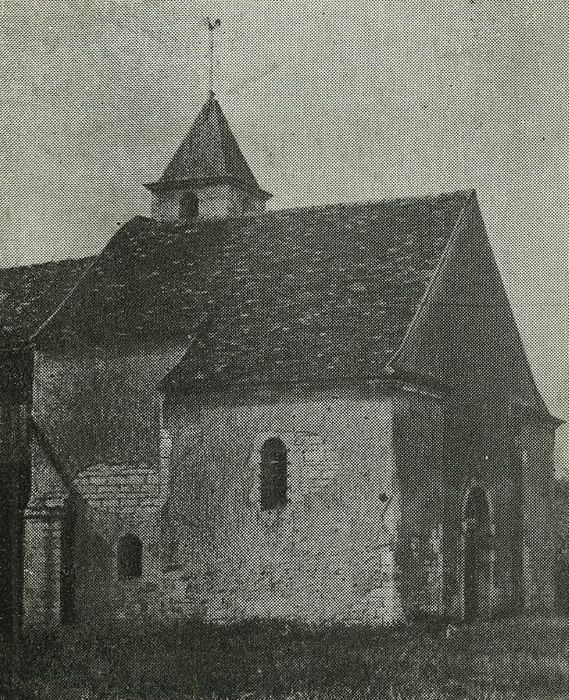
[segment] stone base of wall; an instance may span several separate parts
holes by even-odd
[[[404,618],[398,592],[398,576],[392,546],[388,543],[367,548],[357,547],[350,535],[350,523],[338,524],[320,539],[320,547],[315,547],[314,535],[308,522],[306,529],[296,530],[297,540],[291,551],[288,545],[294,525],[283,518],[284,522],[272,533],[252,524],[241,534],[249,552],[236,554],[240,564],[232,558],[235,552],[227,552],[225,557],[205,548],[203,558],[196,557],[197,545],[190,562],[165,572],[163,578],[164,615],[169,618],[192,617],[211,622],[224,623],[253,618],[270,619],[288,619],[321,624],[333,623],[383,625],[399,622]],[[254,542],[271,540],[274,551],[267,551]],[[337,513],[333,521],[341,523],[341,514]],[[201,539],[196,533],[196,541]]]

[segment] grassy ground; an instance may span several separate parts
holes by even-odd
[[[169,626],[116,626],[87,630],[69,627],[53,634],[26,637],[23,664],[25,671],[21,697],[47,699],[181,700],[185,698],[289,698],[297,700],[329,700],[336,698],[441,699],[509,700],[515,698],[569,700],[569,619],[527,619],[463,626],[447,638],[444,626],[409,626],[384,630],[333,626],[313,628],[296,624],[257,621],[224,627],[187,622]]]

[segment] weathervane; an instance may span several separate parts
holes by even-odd
[[[206,16],[205,20],[209,33],[210,40],[209,41],[209,89],[210,95],[214,94],[213,86],[214,82],[214,35],[215,29],[221,26],[221,19],[212,20]]]

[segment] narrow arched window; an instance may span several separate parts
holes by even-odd
[[[467,523],[482,529],[486,529],[489,527],[490,515],[488,500],[485,491],[481,487],[475,486],[470,489],[464,510],[464,518]]]
[[[131,534],[128,534],[121,538],[118,544],[118,576],[120,579],[133,578],[139,578],[142,574],[142,543],[139,538]]]
[[[180,220],[187,220],[198,216],[198,199],[195,193],[190,191],[183,194],[183,195],[180,201]]]
[[[261,510],[270,510],[285,506],[287,501],[287,451],[283,442],[277,438],[271,438],[264,443],[261,449],[261,475],[260,492],[261,496],[260,500]]]

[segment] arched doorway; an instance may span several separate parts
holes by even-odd
[[[493,558],[491,534],[491,525],[489,504],[485,491],[481,487],[475,486],[470,489],[466,501],[463,514],[463,579],[464,601],[464,620],[471,620],[488,617],[490,612],[490,595],[492,583],[492,562]]]

